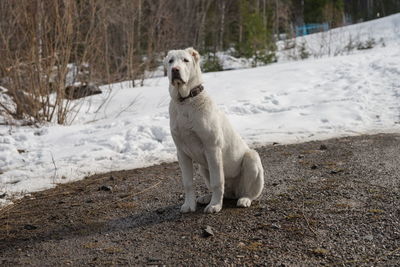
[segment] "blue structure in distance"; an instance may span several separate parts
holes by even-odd
[[[302,26],[296,26],[296,36],[302,36],[306,35],[323,31],[328,31],[330,27],[329,28],[329,23],[325,22],[327,23],[323,23],[319,24],[315,23],[306,24]]]

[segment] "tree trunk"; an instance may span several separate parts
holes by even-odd
[[[205,24],[207,16],[207,13],[212,2],[212,1],[208,0],[210,1],[204,1],[202,2],[201,19],[199,27],[198,46],[200,50],[204,48],[205,34]]]
[[[137,52],[140,53],[141,49],[141,31],[142,13],[142,0],[138,0],[138,15],[137,32]]]
[[[39,68],[40,73],[42,72],[41,61],[42,63],[43,53],[43,35],[42,37],[43,31],[42,27],[43,9],[43,2],[41,1],[37,1],[37,17],[36,15],[37,21],[37,29],[36,36],[37,56],[37,60]]]
[[[219,41],[218,50],[223,50],[224,33],[225,23],[225,13],[226,5],[225,0],[220,0],[219,3],[220,10],[221,14],[220,28],[219,35]]]
[[[266,29],[267,27],[267,23],[266,8],[266,0],[263,0],[263,24]]]
[[[292,0],[294,20],[294,25],[296,26],[300,26],[304,25],[304,1],[302,0]]]
[[[275,0],[275,9],[276,7],[275,14],[275,33],[278,37],[279,33],[279,11],[278,4],[279,6],[278,0]]]

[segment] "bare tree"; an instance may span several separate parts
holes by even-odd
[[[243,41],[245,28],[240,8],[241,3],[255,4],[252,8],[258,10],[257,14],[263,14],[264,28],[273,28],[276,23],[281,23],[282,14],[273,21],[274,11],[273,0],[258,0],[254,2],[250,0],[165,0],[161,1],[151,0],[87,0],[83,1],[67,0],[44,1],[40,0],[0,1],[0,81],[17,104],[17,111],[13,115],[18,118],[24,118],[35,121],[54,121],[60,123],[69,123],[74,116],[69,114],[74,108],[75,103],[69,99],[66,91],[71,83],[104,84],[124,80],[143,81],[146,73],[159,65],[162,58],[169,49],[193,46],[202,52],[213,52],[227,48]],[[280,14],[287,12],[280,5],[275,5]]]
[[[222,1],[218,1],[219,5],[220,14],[221,18],[220,19],[219,36],[218,50],[223,50],[224,33],[225,27],[225,19],[226,5],[226,1],[224,0],[220,0]]]

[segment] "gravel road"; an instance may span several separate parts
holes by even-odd
[[[183,200],[178,163],[163,164],[146,168],[114,172],[93,176],[77,182],[58,186],[54,189],[35,193],[0,211],[0,266],[31,265],[35,266],[86,265],[151,265],[156,266],[197,265],[247,265],[292,266],[326,265],[335,266],[400,266],[400,134],[378,134],[380,135],[350,137],[289,145],[272,145],[258,148],[264,166],[266,181],[263,196],[249,209],[235,208],[235,201],[225,201],[223,210],[217,214],[204,214],[201,206],[196,213],[182,215],[178,212]],[[197,174],[196,187],[199,193],[206,191],[201,179]]]

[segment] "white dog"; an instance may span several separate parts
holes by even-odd
[[[207,186],[211,193],[197,199],[198,204],[207,204],[204,213],[215,213],[221,210],[224,197],[238,199],[237,207],[249,207],[252,201],[261,195],[264,184],[264,174],[260,158],[257,152],[249,148],[241,138],[234,130],[223,112],[219,110],[212,100],[203,89],[200,65],[200,54],[191,47],[184,50],[173,50],[169,52],[164,61],[170,83],[169,88],[171,99],[169,108],[171,133],[176,146],[179,163],[182,172],[185,197],[184,203],[181,207],[181,213],[194,212],[196,208],[196,201],[193,186],[193,162],[197,163]]]

